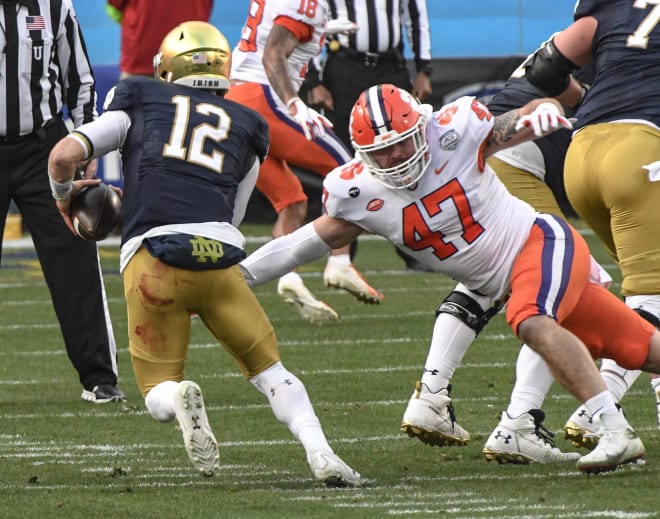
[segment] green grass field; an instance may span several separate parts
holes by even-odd
[[[356,263],[372,284],[387,294],[384,304],[374,307],[358,303],[349,295],[322,287],[322,261],[301,270],[309,287],[341,313],[340,323],[320,328],[301,321],[292,308],[277,297],[274,282],[256,290],[276,329],[285,365],[303,380],[334,450],[369,481],[360,489],[327,489],[313,479],[300,446],[273,416],[265,399],[240,375],[230,359],[196,319],[193,325],[187,375],[203,387],[210,421],[221,447],[221,471],[213,478],[198,477],[189,463],[176,425],[156,423],[146,412],[132,374],[126,342],[126,316],[116,247],[100,248],[119,351],[120,382],[129,399],[125,405],[93,405],[81,401],[77,374],[67,359],[50,300],[33,251],[7,248],[3,253],[0,286],[0,518],[176,518],[180,517],[275,518],[322,517],[378,518],[382,517],[613,518],[631,519],[660,517],[660,434],[656,426],[655,403],[646,374],[641,376],[622,403],[647,448],[647,465],[591,477],[580,474],[573,464],[515,466],[485,462],[480,450],[507,402],[514,379],[514,365],[518,347],[501,315],[496,316],[475,342],[453,380],[457,419],[473,436],[468,447],[432,448],[398,431],[403,411],[423,367],[437,304],[455,284],[445,276],[407,272],[389,244],[382,240],[361,239]],[[558,447],[572,449],[561,435],[561,426],[577,405],[573,398],[556,385],[544,405],[547,426],[556,433]],[[596,245],[593,252],[615,275],[614,266]],[[246,234],[267,235],[267,227],[245,227]]]

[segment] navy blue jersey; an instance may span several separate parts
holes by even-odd
[[[214,221],[231,223],[238,184],[243,180],[255,159],[263,161],[269,146],[268,128],[264,119],[253,110],[218,96],[212,92],[164,82],[144,77],[131,77],[118,83],[105,110],[122,110],[130,116],[131,126],[121,151],[123,164],[122,241],[141,234],[154,227],[163,225]]]
[[[575,7],[574,20],[587,16],[594,16],[598,22],[592,45],[596,75],[592,86],[578,110],[576,128],[591,124],[623,119],[643,119],[660,126],[660,10],[656,3],[627,0],[580,0]]]
[[[563,180],[564,159],[571,139],[571,130],[561,129],[534,141],[539,148],[543,156],[545,169],[545,182],[553,193],[560,207],[565,214],[573,215],[574,211],[570,206],[566,193]],[[524,77],[512,77],[508,79],[502,91],[496,94],[488,104],[488,108],[495,116],[521,107],[531,101],[546,96],[542,91],[529,83]],[[571,111],[567,110],[567,117],[573,117]]]

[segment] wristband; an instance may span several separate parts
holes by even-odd
[[[56,200],[66,200],[69,196],[73,188],[73,181],[71,180],[65,181],[64,183],[60,183],[54,180],[49,173],[49,181],[53,198]]]

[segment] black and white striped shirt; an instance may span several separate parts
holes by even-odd
[[[401,48],[402,42],[402,31],[405,30],[408,42],[411,46],[413,51],[417,70],[421,70],[430,64],[431,56],[431,44],[426,0],[328,0],[330,11],[330,19],[348,19],[356,23],[359,28],[357,32],[348,36],[343,34],[338,35],[338,40],[341,45],[359,52],[382,53],[397,48]]]
[[[10,138],[28,134],[45,125],[59,114],[65,104],[76,127],[96,118],[96,94],[93,75],[84,42],[71,0],[0,0],[0,48],[3,52],[0,56],[0,136]]]

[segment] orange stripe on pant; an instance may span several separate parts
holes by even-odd
[[[270,145],[267,157],[261,167],[256,187],[267,197],[277,212],[290,205],[307,200],[300,181],[287,164],[291,164],[316,173],[323,177],[332,170],[352,158],[351,154],[332,131],[328,131],[326,136],[312,141],[306,139],[302,130],[292,118],[278,109],[269,86],[253,83],[242,83],[231,86],[226,98],[249,107],[260,113],[269,125]]]
[[[539,215],[527,241],[514,264],[511,279],[511,296],[507,305],[507,320],[515,333],[523,320],[536,315],[547,315],[556,319],[558,323],[573,333],[585,343],[593,358],[610,358],[626,369],[639,369],[646,360],[654,328],[609,291],[589,281],[590,260],[588,246],[576,230],[563,220],[546,215]]]

